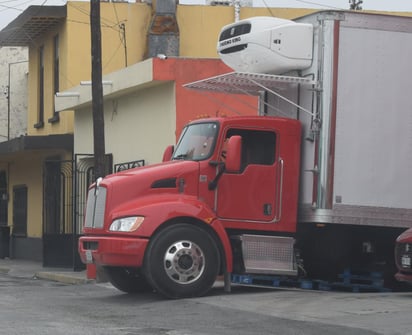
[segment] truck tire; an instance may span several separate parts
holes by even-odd
[[[147,278],[152,287],[161,294],[169,298],[187,298],[205,295],[211,288],[215,281],[219,271],[220,265],[220,259],[218,249],[212,236],[202,229],[196,226],[187,224],[176,224],[166,228],[156,235],[150,243],[146,252],[144,271]]]
[[[145,277],[141,274],[140,270],[136,268],[118,267],[103,267],[106,273],[110,283],[117,289],[126,293],[137,293],[150,292],[154,290],[151,287],[147,282]]]

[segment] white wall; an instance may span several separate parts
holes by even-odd
[[[175,90],[174,83],[168,82],[160,85],[133,92],[117,99],[108,101],[104,106],[105,122],[105,152],[113,154],[113,163],[115,164],[144,159],[147,165],[161,162],[164,150],[167,145],[175,143],[175,126],[176,122],[175,99]],[[93,137],[92,114],[91,108],[76,111],[75,121],[74,152],[82,154],[93,153]]]

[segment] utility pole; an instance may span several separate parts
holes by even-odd
[[[90,0],[91,46],[92,70],[92,101],[93,123],[94,153],[94,176],[96,181],[100,177],[104,177],[106,173],[105,162],[105,144],[104,121],[103,93],[102,80],[101,42],[100,11],[100,0]]]

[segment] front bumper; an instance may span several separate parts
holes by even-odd
[[[407,274],[401,272],[397,272],[395,275],[395,277],[398,281],[403,282],[408,282],[412,284],[412,273],[408,274]]]
[[[78,251],[82,262],[86,264],[95,264],[99,266],[117,266],[138,267],[142,267],[145,251],[148,243],[148,239],[139,238],[121,237],[88,236],[83,236],[79,238]]]

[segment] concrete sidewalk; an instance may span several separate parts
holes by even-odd
[[[79,284],[92,283],[95,281],[87,278],[86,270],[80,271],[73,271],[72,269],[62,268],[47,268],[43,267],[41,262],[29,261],[30,260],[11,259],[6,258],[4,259],[0,259],[0,273],[5,273],[12,277],[25,278],[33,278],[49,280],[69,284]]]

